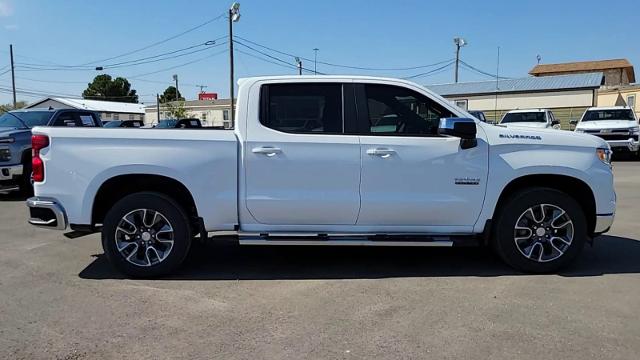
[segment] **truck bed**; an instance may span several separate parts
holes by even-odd
[[[180,129],[68,128],[35,127],[32,133],[47,135],[50,139],[50,146],[41,152],[45,166],[45,182],[35,184],[35,194],[40,197],[55,196],[66,210],[69,224],[87,224],[91,222],[93,200],[101,185],[107,180],[121,175],[142,174],[165,176],[182,182],[189,190],[195,202],[198,212],[205,220],[206,229],[233,229],[237,222],[237,182],[238,150],[237,139],[232,130],[202,131],[195,129]]]

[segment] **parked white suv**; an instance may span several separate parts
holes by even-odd
[[[240,80],[235,130],[169,129],[34,128],[33,133],[33,171],[43,175],[35,181],[35,197],[29,199],[30,223],[37,226],[86,232],[101,231],[105,255],[116,268],[132,276],[154,276],[172,271],[184,260],[194,236],[206,237],[208,232],[237,230],[240,245],[285,245],[428,246],[491,245],[506,263],[526,272],[551,272],[573,260],[588,240],[609,230],[614,218],[616,201],[607,143],[593,136],[549,129],[505,128],[484,123],[424,87],[399,79],[331,75],[312,76],[259,77]]]
[[[560,122],[556,120],[552,112],[547,109],[525,109],[521,110],[513,110],[506,113],[499,123],[508,127],[515,126],[519,127],[542,128],[549,128],[560,129]]]
[[[586,110],[579,122],[571,122],[577,125],[574,131],[594,135],[606,140],[614,152],[627,151],[633,153],[640,158],[640,144],[639,140],[640,128],[638,121],[633,110],[628,107],[618,106],[616,107],[593,107]]]

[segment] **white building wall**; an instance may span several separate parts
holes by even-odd
[[[552,108],[583,107],[592,106],[593,100],[593,90],[574,90],[572,91],[544,92],[540,93],[499,94],[496,102],[496,95],[465,96],[446,96],[447,99],[454,101],[463,100],[467,100],[469,110],[481,110],[485,111],[494,109],[501,110],[526,109],[529,108]]]

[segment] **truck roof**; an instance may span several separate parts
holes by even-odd
[[[534,112],[544,112],[549,110],[547,109],[543,109],[537,108],[539,109],[519,109],[508,111],[508,113],[517,113]]]
[[[591,107],[587,109],[587,111],[594,110],[621,110],[625,109],[629,110],[632,109],[628,106],[605,106],[601,107]]]

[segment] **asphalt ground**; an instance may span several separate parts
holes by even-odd
[[[617,217],[611,232],[596,239],[593,247],[587,246],[577,261],[557,275],[523,275],[505,266],[486,248],[403,248],[241,247],[228,241],[196,246],[183,268],[171,277],[153,280],[127,280],[113,270],[103,257],[98,235],[68,240],[60,232],[37,229],[26,224],[27,212],[23,198],[16,195],[0,195],[0,359],[93,359],[104,358],[163,359],[174,358],[197,359],[486,359],[639,359],[640,351],[640,162],[622,161],[614,163],[618,201]]]

